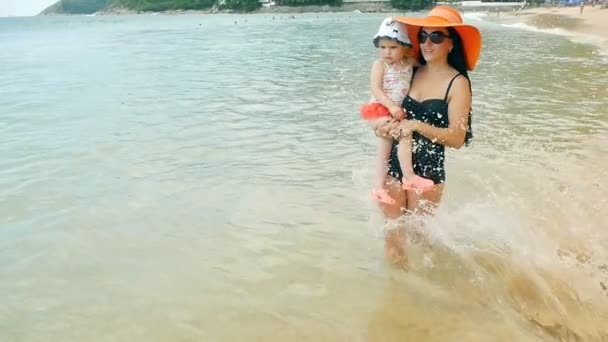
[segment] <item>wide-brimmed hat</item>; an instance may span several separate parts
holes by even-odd
[[[464,51],[464,56],[468,70],[474,70],[480,54],[482,43],[481,33],[475,26],[463,23],[462,16],[458,10],[444,5],[440,5],[433,8],[426,17],[407,17],[399,16],[394,19],[400,22],[407,25],[409,38],[412,43],[415,54],[419,55],[419,47],[418,34],[421,27],[451,27],[455,29],[461,39]]]
[[[385,38],[394,39],[406,46],[411,47],[413,46],[408,36],[408,31],[405,25],[397,21],[392,17],[387,17],[382,22],[377,33],[373,39],[373,43],[375,47],[378,47],[378,42],[381,38]]]

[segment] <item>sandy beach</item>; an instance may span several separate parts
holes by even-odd
[[[561,28],[574,31],[581,33],[590,34],[602,37],[608,40],[608,9],[602,9],[598,6],[592,7],[586,5],[581,15],[579,7],[545,8],[535,8],[527,9],[516,14],[517,16],[526,15],[530,15],[529,23],[540,28]]]

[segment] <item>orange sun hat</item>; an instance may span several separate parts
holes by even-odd
[[[413,46],[414,52],[418,57],[420,49],[418,35],[421,27],[451,27],[455,29],[461,39],[464,51],[467,69],[472,71],[475,67],[481,51],[482,39],[480,31],[473,25],[464,24],[462,16],[458,10],[444,5],[440,5],[433,8],[426,17],[419,18],[415,17],[408,17],[396,16],[395,20],[407,25],[408,29],[408,34]]]

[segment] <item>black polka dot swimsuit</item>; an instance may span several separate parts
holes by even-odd
[[[440,184],[445,182],[445,171],[444,167],[445,153],[445,146],[441,144],[434,142],[415,131],[412,136],[412,162],[415,175],[432,180],[436,184]],[[407,115],[407,119],[417,120],[440,128],[445,128],[449,127],[447,98],[453,82],[460,74],[458,74],[450,81],[443,99],[429,99],[419,102],[407,95],[402,105],[405,110]],[[399,162],[397,154],[397,141],[393,141],[392,149],[389,162],[389,175],[401,180],[403,175]]]

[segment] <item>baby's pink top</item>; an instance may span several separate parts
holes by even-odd
[[[384,62],[385,68],[383,79],[383,92],[396,104],[400,106],[402,103],[408,92],[413,75],[413,66],[408,62],[389,64]],[[372,102],[379,102],[373,96],[372,98]]]

